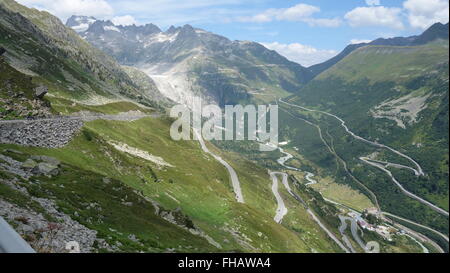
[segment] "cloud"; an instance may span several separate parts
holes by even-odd
[[[294,6],[286,9],[280,9],[276,10],[276,17],[278,20],[295,21],[300,21],[305,18],[309,18],[312,14],[319,12],[320,12],[320,8],[315,6],[304,4],[298,4]]]
[[[446,23],[449,21],[449,4],[448,0],[408,0],[403,3],[403,7],[407,10],[408,14],[408,19],[411,26],[416,28],[425,29],[437,22]]]
[[[152,22],[162,27],[166,27],[171,25],[209,23],[220,23],[228,21],[237,16],[243,15],[248,11],[236,8],[247,1],[241,0],[191,0],[187,1],[173,0],[115,0],[110,2],[114,9],[122,15],[126,14],[134,17],[140,22]]]
[[[17,0],[18,2],[27,6],[36,8],[40,10],[44,10],[49,12],[55,15],[64,20],[73,15],[80,15],[93,16],[101,18],[103,17],[112,16],[114,12],[113,8],[104,0]]]
[[[370,6],[376,6],[380,5],[380,0],[365,0],[366,4]]]
[[[129,15],[124,15],[126,16],[117,16],[111,19],[111,20],[115,25],[119,25],[126,26],[135,24],[136,25],[138,24],[136,20],[133,16]]]
[[[341,24],[341,20],[337,18],[327,19],[329,18],[314,18],[313,15],[320,12],[320,8],[316,6],[301,3],[294,6],[287,8],[272,9],[268,9],[258,14],[251,16],[241,16],[236,20],[242,22],[265,23],[275,21],[304,22],[311,26],[336,27]]]
[[[342,22],[341,19],[337,18],[330,19],[320,18],[307,18],[303,21],[306,23],[311,26],[331,27],[336,27],[340,26]]]
[[[299,44],[299,43],[284,44],[276,42],[271,43],[260,43],[266,47],[266,48],[277,51],[278,53],[292,61],[296,62],[306,67],[323,62],[335,56],[338,52],[334,50],[323,50],[317,49],[311,46]]]
[[[392,8],[381,6],[373,6],[369,7],[358,7],[345,14],[344,18],[349,22],[350,26],[354,27],[367,26],[381,26],[398,29],[403,29],[404,27],[403,23],[400,16],[402,11],[400,8]]]
[[[110,19],[127,15],[132,16],[139,22],[150,22],[158,24],[164,27],[174,24],[196,23],[209,22],[221,22],[233,17],[243,15],[246,11],[239,10],[233,7],[242,4],[245,0],[217,0],[213,1],[205,0],[192,0],[188,1],[170,0],[70,0],[15,0],[24,5],[47,11],[57,16],[64,21],[72,15],[82,15],[93,16],[99,19]]]
[[[358,44],[365,43],[369,43],[373,40],[358,39],[351,39],[350,44]]]

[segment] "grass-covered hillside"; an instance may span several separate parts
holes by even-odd
[[[402,185],[409,191],[448,211],[449,182],[448,165],[448,122],[449,118],[448,105],[448,41],[439,39],[424,45],[418,46],[368,46],[357,49],[345,58],[318,76],[288,101],[296,104],[332,113],[345,120],[348,127],[356,134],[372,141],[388,145],[415,159],[424,168],[425,176],[416,176],[410,171],[390,167],[391,172]],[[377,196],[382,209],[430,226],[447,233],[448,229],[448,217],[440,215],[414,200],[402,194],[385,173],[362,163],[359,157],[369,156],[375,159],[407,165],[412,163],[387,150],[377,148],[357,140],[350,136],[336,119],[322,114],[303,111],[285,105],[284,108],[320,126],[325,139],[339,156],[347,162],[350,172],[354,175]],[[304,131],[298,130],[296,134],[291,130],[285,130],[285,134],[298,138],[297,144],[304,147],[303,155],[314,160],[323,166],[333,166],[334,157],[327,154],[314,153],[314,142],[304,142]],[[347,183],[360,188],[362,187],[347,177]],[[296,124],[292,121],[287,126],[291,128]]]
[[[103,239],[111,246],[116,246],[118,251],[145,251],[158,252],[170,250],[180,252],[196,251],[297,252],[332,252],[339,251],[306,212],[304,208],[294,200],[290,201],[290,217],[281,225],[273,221],[276,207],[275,198],[270,190],[271,180],[265,170],[235,155],[222,154],[235,168],[241,181],[246,204],[240,204],[236,202],[226,169],[210,156],[203,153],[197,141],[174,142],[170,137],[168,129],[171,123],[169,119],[148,117],[134,122],[125,122],[100,120],[88,123],[73,141],[66,147],[58,149],[29,148],[12,145],[0,145],[2,159],[0,199],[30,211],[49,213],[35,202],[35,198],[43,198],[55,203],[57,210],[97,233],[98,238]],[[23,178],[5,168],[11,158],[23,164],[34,155],[45,156],[58,159],[61,163],[57,173],[51,176],[39,175]],[[40,237],[39,231],[34,231],[34,237],[27,237],[32,243]],[[99,247],[96,251],[108,250]],[[289,194],[282,192],[286,199]]]

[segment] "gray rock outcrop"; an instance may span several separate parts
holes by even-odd
[[[35,95],[36,98],[41,99],[48,93],[48,88],[46,86],[42,85],[39,86],[34,89]]]

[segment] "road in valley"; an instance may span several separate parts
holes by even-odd
[[[338,161],[342,163],[344,169],[349,176],[368,193],[370,194],[372,200],[377,208],[380,210],[380,207],[376,195],[349,171],[346,161],[341,158],[335,151],[325,140],[323,137],[322,130],[319,126],[309,121],[299,117],[295,116],[289,112],[285,110],[284,109],[285,112],[294,118],[298,119],[303,121],[311,126],[315,127],[318,131],[319,135],[319,137],[324,145],[327,147],[328,151],[336,157]]]
[[[270,172],[270,176],[272,179],[272,191],[275,197],[277,202],[277,207],[278,205],[274,219],[275,222],[280,223],[282,222],[283,217],[287,214],[288,210],[285,205],[283,200],[278,190],[278,180],[277,175],[281,174],[280,173]],[[283,179],[284,181],[285,177],[283,176],[286,176],[286,181],[287,179],[287,174],[282,173]]]
[[[357,221],[353,218],[340,215],[339,214],[339,218],[341,221],[341,226],[340,231],[342,235],[347,226],[346,223],[346,221],[350,221],[351,225],[350,226],[351,232],[354,239],[363,250],[366,250],[366,246],[365,244],[359,236],[358,231],[358,226]],[[341,230],[342,227],[342,232]]]
[[[380,212],[382,215],[395,218],[417,226],[430,231],[438,235],[444,239],[445,241],[449,242],[449,240],[448,236],[447,236],[442,233],[431,228],[420,224],[415,222],[401,217],[387,212]]]
[[[203,151],[211,155],[220,163],[225,166],[227,170],[229,173],[233,188],[237,202],[241,203],[245,203],[240,184],[237,174],[233,168],[224,160],[219,156],[211,152],[207,147],[201,135],[196,129],[193,130],[200,144]]]
[[[339,232],[340,232],[342,236],[342,240],[343,240],[347,247],[352,253],[356,253],[356,251],[353,247],[350,241],[346,235],[345,234],[345,230],[347,229],[347,225],[346,221],[348,217],[345,217],[341,215],[339,215],[339,218],[341,222],[341,226],[339,228]]]
[[[309,209],[306,211],[311,215],[313,219],[327,234],[339,247],[347,253],[351,253],[350,252],[338,239],[334,234],[325,227],[314,213]]]
[[[277,175],[282,175],[282,183],[286,189],[289,193],[291,195],[297,200],[304,206],[306,207],[307,213],[311,215],[312,218],[327,235],[346,253],[351,253],[339,240],[320,220],[314,213],[311,209],[308,208],[306,203],[296,194],[292,190],[289,184],[288,179],[288,174],[281,172],[270,172],[270,175],[273,181],[272,190],[277,200],[278,206],[274,220],[280,224],[282,219],[287,212],[288,211],[285,205],[283,200],[279,194],[278,189],[278,180]]]
[[[446,211],[429,202],[406,190],[396,179],[388,169],[387,169],[382,165],[378,163],[374,162],[368,158],[364,157],[360,157],[360,160],[387,173],[393,182],[397,185],[404,194],[418,201],[434,210],[439,213],[448,217],[449,213]]]
[[[346,125],[345,121],[335,115],[322,111],[310,109],[297,105],[285,102],[281,99],[278,100],[285,104],[302,109],[307,111],[321,113],[335,118],[341,122],[341,125],[346,131],[348,133],[355,138],[362,141],[378,147],[387,149],[402,157],[406,158],[416,166],[416,169],[406,166],[399,164],[387,162],[373,160],[363,157],[359,158],[365,163],[378,168],[382,170],[388,174],[393,182],[397,185],[404,194],[411,198],[415,199],[425,205],[429,207],[439,213],[449,218],[449,213],[443,209],[438,207],[430,202],[423,199],[419,197],[404,189],[404,188],[395,178],[390,171],[385,168],[388,166],[399,168],[406,168],[413,171],[416,176],[423,176],[425,175],[420,165],[414,160],[410,157],[388,146],[378,143],[370,141],[359,136],[353,133]],[[307,123],[314,125],[310,122]],[[382,164],[386,166],[380,165]],[[317,125],[314,126],[318,127]]]
[[[414,231],[384,217],[384,215],[396,218],[418,226],[431,231],[437,234],[443,238],[448,242],[448,237],[437,231],[428,227],[386,212],[382,212],[378,204],[376,195],[371,191],[349,172],[346,162],[335,153],[333,148],[329,146],[327,142],[323,139],[321,129],[318,125],[312,123],[304,119],[297,117],[286,111],[289,114],[295,118],[301,119],[308,124],[317,128],[321,139],[327,147],[329,151],[335,155],[342,163],[347,173],[370,193],[383,219],[392,222],[396,226],[415,238],[419,239],[423,242],[427,242],[433,245],[438,251],[443,253],[445,251],[432,240],[420,233]],[[413,171],[416,176],[425,175],[420,165],[410,157],[399,152],[385,145],[370,141],[362,138],[351,132],[342,119],[334,115],[321,111],[309,109],[293,104],[285,102],[281,99],[279,99],[280,102],[308,111],[317,112],[334,117],[340,121],[345,130],[355,138],[375,146],[387,149],[407,159],[415,165],[417,169],[399,164],[381,161],[372,160],[375,164],[378,163],[383,164],[385,168],[390,167],[401,168],[405,168]],[[428,202],[436,211],[440,212],[448,217],[448,212],[445,211]],[[400,185],[397,180],[397,185]]]
[[[416,170],[418,174],[423,175],[424,175],[424,173],[420,165],[414,160],[410,157],[386,145],[371,141],[366,139],[359,136],[354,133],[347,127],[346,122],[339,117],[330,113],[318,110],[310,109],[297,105],[283,101],[280,97],[279,101],[287,105],[288,105],[299,108],[306,111],[320,113],[325,115],[330,116],[338,120],[341,124],[341,125],[346,131],[348,133],[354,138],[375,146],[378,147],[387,149],[402,157],[407,159],[415,165],[417,169]]]

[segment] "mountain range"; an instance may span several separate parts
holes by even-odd
[[[364,43],[354,44],[348,46],[340,53],[336,56],[322,63],[311,66],[309,69],[314,76],[316,76],[334,65],[344,58],[357,49],[361,47],[374,45],[383,46],[410,46],[423,45],[427,43],[437,39],[449,40],[449,24],[437,23],[433,25],[420,35],[416,36],[405,37],[385,38],[380,38],[375,40],[368,43]]]
[[[154,24],[124,26],[87,16],[72,16],[64,23],[50,13],[25,7],[12,0],[0,0],[0,214],[37,252],[65,252],[65,242],[78,241],[82,252],[349,252],[373,252],[373,243],[383,252],[448,252],[448,201],[449,195],[448,136],[448,24],[437,23],[418,36],[374,40],[370,43],[350,45],[335,57],[321,64],[305,68],[256,42],[237,41],[188,25],[162,30]],[[173,119],[167,116],[168,107],[177,103],[188,103],[194,95],[221,106],[240,103],[279,104],[279,148],[272,152],[259,152],[255,141],[174,141],[169,134]]]
[[[122,65],[133,66],[143,71],[155,81],[160,91],[175,102],[185,103],[195,95],[203,96],[207,100],[221,105],[237,103],[241,100],[247,100],[251,97],[251,93],[265,93],[270,88],[272,93],[285,94],[292,93],[311,79],[311,74],[309,70],[296,63],[290,61],[275,52],[266,48],[258,43],[246,41],[231,41],[224,37],[187,25],[180,27],[171,27],[165,31],[161,31],[157,26],[150,24],[139,26],[116,26],[111,21],[95,20],[85,17],[74,16],[68,19],[66,25],[78,30],[81,37],[103,51],[117,59]]]

